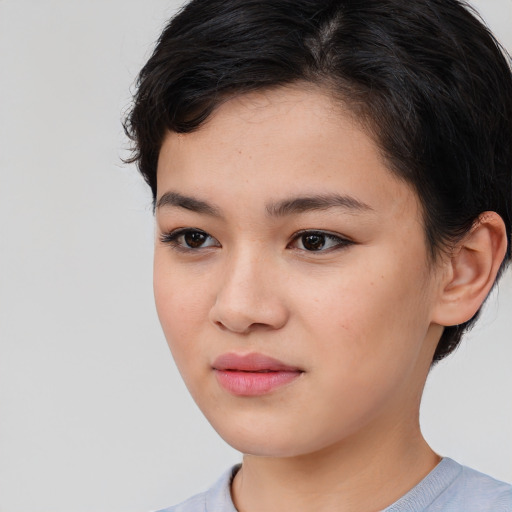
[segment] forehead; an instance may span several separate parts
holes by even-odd
[[[391,172],[373,139],[344,105],[322,89],[293,86],[246,94],[225,101],[197,131],[185,134],[167,133],[160,152],[157,176],[157,199],[170,190],[193,195],[210,195],[214,192],[220,201],[224,198],[234,202],[235,197],[258,200],[268,203],[269,196],[337,193],[354,197],[378,210],[384,208],[406,208],[413,214],[417,208],[416,195],[411,188]],[[278,201],[282,197],[270,197]]]

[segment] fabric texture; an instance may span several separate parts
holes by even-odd
[[[439,464],[416,486],[396,502],[381,512],[512,512],[512,485],[496,480],[491,477],[459,464],[450,458],[443,458]],[[237,465],[229,470],[207,491],[193,497],[178,505],[159,511],[160,512],[237,512],[231,498],[230,489],[230,483],[241,465]]]

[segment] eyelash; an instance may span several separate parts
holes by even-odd
[[[220,244],[216,245],[204,246],[195,248],[185,245],[185,241],[183,238],[183,242],[180,242],[180,238],[184,237],[188,234],[199,234],[209,238],[215,240],[213,237],[203,230],[191,228],[182,228],[166,233],[162,233],[160,236],[160,241],[164,244],[170,245],[174,249],[183,252],[195,252],[201,249],[212,247],[220,247]]]
[[[305,235],[312,236],[316,236],[323,237],[327,244],[327,240],[335,243],[334,245],[326,249],[317,250],[297,249],[310,253],[323,253],[330,252],[342,249],[355,243],[353,241],[340,235],[332,233],[327,231],[317,230],[309,230],[305,229],[307,230],[302,230],[294,234],[290,242],[287,247],[290,247],[291,244],[302,239]]]
[[[355,243],[353,241],[339,235],[327,231],[317,230],[301,230],[293,235],[290,242],[287,244],[287,248],[295,249],[309,253],[325,253],[340,250]],[[160,241],[164,244],[170,245],[174,249],[185,253],[195,252],[213,247],[221,247],[220,243],[213,237],[203,230],[192,228],[182,228],[166,233],[160,234]],[[321,248],[317,250],[309,250],[305,248],[300,248],[292,247],[292,244],[302,239],[306,235],[312,237],[319,237],[324,238],[324,244],[334,241],[334,245],[325,249]],[[192,247],[185,241],[184,236],[198,234],[217,243],[204,246]],[[304,239],[301,244],[304,246]],[[179,240],[183,237],[183,240]]]

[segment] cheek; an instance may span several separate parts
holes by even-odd
[[[175,358],[184,350],[197,348],[197,344],[192,341],[208,313],[207,298],[198,290],[200,283],[194,282],[186,272],[180,271],[178,267],[173,269],[156,251],[155,256],[153,283],[155,302],[158,316],[168,343]]]
[[[319,339],[318,352],[327,353],[335,365],[362,368],[372,366],[382,361],[386,363],[391,354],[398,352],[410,354],[419,350],[429,324],[428,293],[424,290],[427,285],[423,268],[412,265],[391,256],[386,261],[381,250],[379,257],[371,258],[360,264],[342,269],[323,282],[308,288],[314,292],[308,296],[295,295],[302,301],[299,307],[304,312],[302,316],[311,335]]]

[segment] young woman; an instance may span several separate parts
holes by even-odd
[[[141,74],[127,129],[135,144],[134,158],[153,192],[157,227],[154,280],[157,309],[170,348],[189,390],[208,420],[226,441],[244,454],[243,464],[232,469],[209,491],[167,510],[177,512],[374,511],[512,511],[512,487],[437,455],[423,439],[419,425],[419,405],[430,366],[452,352],[477,316],[481,306],[511,256],[512,210],[512,76],[506,58],[488,30],[458,0],[193,0],[169,24]]]

